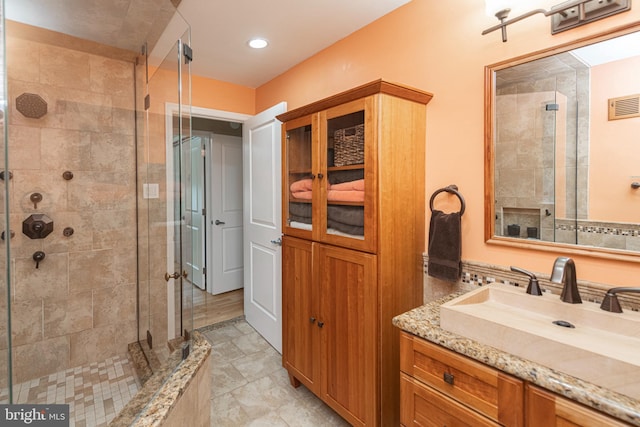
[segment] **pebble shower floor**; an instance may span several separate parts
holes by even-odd
[[[70,427],[105,427],[112,420],[137,392],[140,386],[131,363],[126,356],[116,356],[100,362],[95,362],[84,366],[73,368],[22,383],[14,385],[14,403],[49,404],[69,404],[70,418]],[[8,390],[3,388],[0,392],[0,403],[8,403]]]

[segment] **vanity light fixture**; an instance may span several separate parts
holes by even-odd
[[[268,41],[262,38],[253,38],[248,41],[248,45],[252,48],[256,49],[260,49],[264,48],[268,45]]]
[[[535,9],[511,19],[507,19],[510,10],[505,0],[485,0],[487,12],[492,14],[501,21],[500,23],[483,31],[482,35],[501,29],[503,42],[507,41],[506,27],[509,25],[537,14],[541,14],[551,17],[551,34],[554,34],[608,17],[631,9],[631,0],[574,0],[562,3],[554,6],[548,11],[544,9]]]

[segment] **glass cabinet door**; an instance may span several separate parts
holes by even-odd
[[[314,185],[317,180],[314,172],[313,163],[314,140],[313,133],[317,127],[312,125],[312,116],[306,116],[285,123],[283,151],[284,155],[283,198],[284,204],[283,221],[283,230],[285,234],[308,239],[312,239]]]
[[[375,252],[375,238],[376,228],[375,203],[376,191],[375,184],[374,151],[375,125],[373,112],[373,98],[369,97],[338,106],[320,113],[320,142],[319,175],[324,184],[319,185],[321,199],[318,226],[321,241],[366,251]]]

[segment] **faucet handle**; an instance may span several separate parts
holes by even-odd
[[[603,310],[615,313],[622,313],[623,311],[617,297],[617,293],[640,293],[640,287],[615,287],[617,288],[612,288],[607,291],[603,300],[600,307]]]
[[[523,269],[517,267],[511,266],[511,271],[518,272],[523,274],[529,277],[529,283],[525,293],[532,295],[541,296],[542,292],[537,278],[533,273]]]

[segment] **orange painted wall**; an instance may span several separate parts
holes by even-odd
[[[192,105],[199,107],[253,115],[256,113],[255,104],[255,89],[234,84],[197,76],[192,76]]]
[[[484,0],[450,0],[444,1],[414,0],[404,6],[324,50],[264,85],[256,89],[256,111],[260,111],[280,101],[286,101],[291,109],[378,78],[404,83],[434,93],[434,98],[427,107],[426,174],[427,201],[434,190],[449,184],[456,183],[467,200],[467,210],[463,218],[463,258],[505,266],[514,265],[549,274],[554,260],[560,253],[509,248],[486,244],[484,240],[484,164],[483,160],[484,134],[484,66],[566,42],[625,24],[640,21],[640,7],[602,21],[552,36],[549,29],[549,18],[537,15],[508,27],[508,43],[502,43],[498,31],[482,37],[481,31],[497,22],[484,14]],[[579,279],[625,286],[637,285],[635,279],[640,271],[640,264],[587,257],[575,256]],[[529,2],[532,8],[549,6],[544,2]]]
[[[608,121],[608,99],[640,93],[640,80],[637,75],[637,71],[640,67],[640,58],[635,57],[593,67],[591,71],[591,117],[589,186],[590,190],[589,218],[593,220],[610,220],[636,223],[640,221],[640,190],[631,189],[631,182],[640,180],[640,144],[637,139],[640,134],[640,117]]]

